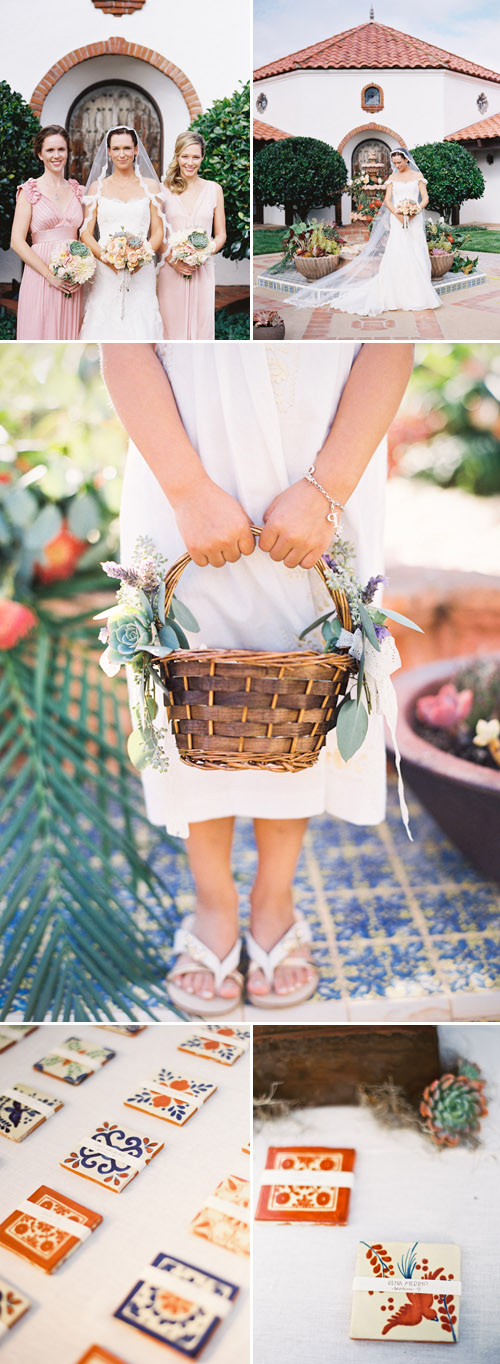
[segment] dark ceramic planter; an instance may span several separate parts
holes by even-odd
[[[421,695],[434,694],[446,682],[452,680],[458,670],[473,662],[473,658],[459,658],[430,663],[402,674],[395,682],[399,708],[398,739],[401,752],[404,778],[447,836],[485,877],[500,882],[500,774],[489,768],[483,768],[438,749],[418,735],[413,728],[416,702]]]
[[[285,333],[285,324],[283,323],[270,326],[253,325],[253,340],[262,340],[266,341],[275,340],[280,340],[284,339]]]

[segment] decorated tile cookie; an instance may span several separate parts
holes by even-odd
[[[103,1221],[101,1215],[46,1186],[41,1186],[0,1224],[0,1246],[12,1251],[48,1273],[54,1272]]]
[[[10,1048],[20,1041],[26,1036],[35,1031],[38,1025],[10,1025],[5,1024],[0,1026],[0,1053]]]
[[[250,1140],[249,1142],[242,1146],[241,1150],[242,1150],[243,1154],[245,1154],[250,1155],[251,1151]]]
[[[72,1036],[66,1039],[63,1044],[58,1044],[39,1061],[34,1065],[34,1069],[73,1085],[78,1085],[82,1083],[97,1070],[115,1056],[115,1052],[108,1048],[97,1045],[88,1040]]]
[[[92,1345],[79,1359],[75,1364],[126,1364],[123,1360],[102,1347],[97,1345]]]
[[[246,1255],[250,1254],[249,1201],[250,1186],[248,1181],[235,1176],[229,1176],[219,1183],[213,1196],[209,1197],[191,1223],[190,1230],[197,1235],[238,1254]]]
[[[69,1154],[61,1163],[62,1168],[72,1171],[115,1192],[120,1192],[136,1177],[163,1147],[163,1142],[154,1141],[116,1123],[104,1122],[94,1126],[87,1137],[77,1143]]]
[[[12,1087],[0,1087],[0,1134],[16,1142],[20,1142],[55,1113],[63,1107],[63,1103],[42,1091],[17,1081]]]
[[[246,1046],[235,1042],[226,1042],[223,1038],[200,1031],[190,1037],[178,1046],[178,1050],[216,1061],[225,1065],[233,1065],[244,1053]]]
[[[271,1220],[289,1223],[298,1221],[345,1225],[347,1221],[354,1166],[355,1152],[351,1149],[340,1149],[318,1146],[269,1147],[256,1213],[256,1220]]]
[[[457,1245],[410,1242],[363,1242],[359,1243],[356,1262],[350,1334],[353,1339],[415,1341],[453,1344],[458,1342],[461,1287],[460,1280],[460,1249]]]
[[[154,1115],[178,1126],[187,1122],[216,1090],[217,1086],[213,1083],[195,1080],[185,1075],[172,1071],[166,1067],[162,1067],[155,1076],[139,1084],[132,1095],[124,1101],[125,1105]]]
[[[0,1340],[20,1319],[29,1309],[31,1305],[31,1300],[5,1280],[0,1277]]]
[[[117,1024],[113,1025],[102,1025],[105,1030],[128,1036],[134,1036],[145,1030],[147,1025],[129,1024],[131,1025],[120,1025]]]
[[[131,1290],[114,1313],[115,1317],[154,1339],[191,1358],[197,1357],[217,1326],[226,1316],[238,1291],[237,1286],[215,1275],[167,1254],[159,1253],[150,1265],[145,1266]]]
[[[205,1025],[198,1029],[198,1035],[211,1037],[214,1033],[223,1041],[236,1044],[246,1051],[250,1044],[250,1028],[226,1023],[214,1024]]]

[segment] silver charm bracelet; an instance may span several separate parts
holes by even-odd
[[[316,467],[313,463],[304,477],[306,481],[316,488],[326,499],[330,505],[330,511],[326,517],[327,521],[333,523],[337,532],[340,524],[339,512],[341,513],[345,510],[344,505],[337,500],[331,497],[323,486],[314,478]]]

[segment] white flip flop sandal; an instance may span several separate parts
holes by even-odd
[[[294,949],[308,946],[312,940],[309,927],[303,916],[297,916],[295,922],[278,941],[270,951],[266,952],[255,940],[249,930],[246,934],[246,943],[250,965],[261,969],[269,986],[269,992],[262,995],[253,993],[247,986],[247,999],[254,1006],[262,1009],[269,1008],[284,1008],[304,1002],[313,996],[316,990],[319,978],[319,973],[307,952],[291,956]],[[277,967],[289,962],[290,966],[308,966],[314,968],[314,979],[284,994],[278,994],[273,988],[274,974]]]
[[[194,1017],[221,1017],[233,1011],[242,1004],[244,980],[238,969],[241,954],[242,942],[240,936],[225,958],[221,960],[212,950],[197,937],[193,930],[194,915],[189,915],[183,921],[175,936],[173,949],[176,955],[186,954],[191,961],[181,968],[175,967],[167,974],[167,986],[169,995],[173,1003],[184,1012]],[[214,977],[214,996],[210,999],[205,999],[184,989],[171,978],[175,975],[185,975],[199,968],[209,971]],[[218,993],[221,984],[228,976],[238,984],[239,992],[234,997],[228,998],[221,997]]]

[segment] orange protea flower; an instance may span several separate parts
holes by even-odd
[[[35,564],[35,575],[40,582],[48,584],[54,581],[63,580],[72,575],[78,561],[87,548],[87,542],[79,539],[70,532],[65,522],[60,531],[44,548],[44,562]]]
[[[36,618],[33,612],[27,607],[16,601],[9,599],[0,599],[0,649],[9,649],[15,646],[36,624]]]

